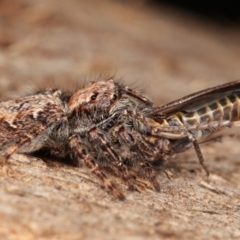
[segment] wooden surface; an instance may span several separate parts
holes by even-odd
[[[120,78],[129,86],[143,89],[154,100],[155,104],[161,104],[205,88],[234,80],[240,79],[240,28],[224,28],[166,8],[152,9],[142,4],[123,5],[120,1],[98,1],[70,0],[66,1],[40,0],[1,0],[0,8],[0,99],[7,99],[20,96],[42,87],[52,85],[73,89],[87,81],[114,74],[116,79]],[[170,161],[176,166],[171,171],[170,181],[162,172],[158,177],[162,189],[160,193],[155,193],[149,185],[140,193],[127,191],[125,185],[116,177],[111,178],[125,194],[127,199],[121,203],[103,189],[100,182],[85,168],[75,168],[52,160],[14,154],[7,166],[2,166],[0,173],[0,239],[142,239],[240,239],[240,180],[239,139],[225,136],[222,142],[204,146],[202,150],[211,175],[208,179],[198,163],[197,157],[192,149]]]

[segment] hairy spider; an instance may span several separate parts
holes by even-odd
[[[114,126],[116,119],[127,109],[135,109],[139,111],[152,106],[152,102],[141,94],[110,79],[91,83],[85,87],[72,94],[64,93],[59,90],[47,89],[25,97],[0,103],[0,144],[1,146],[0,155],[5,162],[14,152],[25,153],[31,153],[43,148],[49,150],[52,155],[62,158],[69,156],[86,165],[96,175],[100,178],[109,189],[121,199],[124,197],[108,179],[99,166],[103,163],[114,167],[118,169],[122,177],[127,183],[130,189],[134,189],[129,177],[126,165],[122,157],[124,154],[118,154],[117,147],[111,140],[111,133],[108,133],[109,128]]]
[[[24,153],[31,153],[43,148],[49,150],[51,154],[60,158],[69,157],[85,164],[119,199],[123,199],[124,195],[109,180],[102,170],[101,166],[106,165],[117,169],[130,189],[136,189],[127,170],[133,169],[149,180],[156,190],[160,189],[154,171],[154,167],[161,165],[167,157],[173,154],[184,151],[193,146],[203,167],[208,174],[197,140],[221,129],[237,124],[240,115],[239,108],[240,82],[235,82],[213,88],[207,89],[159,107],[153,107],[153,103],[149,99],[138,92],[110,79],[91,83],[85,87],[71,94],[52,89],[47,89],[25,97],[0,103],[0,156],[4,162],[15,152]]]

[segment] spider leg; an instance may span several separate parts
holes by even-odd
[[[159,192],[160,190],[160,186],[157,180],[156,175],[151,165],[147,162],[142,162],[140,165],[142,169],[142,170],[144,173],[144,177],[149,180],[156,191]]]
[[[26,143],[31,141],[32,140],[32,136],[30,135],[24,134],[26,135],[21,136],[19,141],[16,143],[7,148],[4,152],[3,156],[0,157],[0,162],[4,165],[11,156],[12,155],[23,145]]]
[[[135,190],[135,188],[131,181],[130,176],[127,170],[126,166],[123,165],[123,162],[121,157],[116,153],[100,130],[100,129],[95,127],[90,130],[89,134],[94,143],[101,149],[101,151],[108,155],[111,162],[114,166],[116,166],[122,177],[122,178],[127,185],[130,191],[131,190]]]
[[[143,176],[150,181],[156,191],[160,191],[160,186],[156,178],[155,172],[150,164],[147,160],[148,155],[151,149],[150,150],[151,147],[141,135],[141,134],[137,132],[133,129],[131,129],[131,132],[127,130],[124,126],[119,127],[121,128],[118,127],[116,132],[115,133],[118,137],[122,139],[122,144],[128,145],[126,146],[130,149],[131,153],[130,156],[133,156],[133,154],[137,156],[137,161]],[[154,153],[154,151],[151,152]],[[143,154],[146,153],[148,154]]]
[[[124,196],[114,185],[114,184],[110,182],[106,175],[103,173],[99,167],[99,166],[94,160],[87,152],[85,148],[83,146],[79,138],[75,135],[74,135],[69,139],[70,141],[70,146],[71,148],[79,159],[82,160],[85,165],[102,181],[107,188],[121,200],[124,200],[125,197]]]

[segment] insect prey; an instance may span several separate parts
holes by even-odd
[[[57,89],[46,89],[31,95],[13,100],[0,102],[0,157],[2,163],[6,162],[15,152],[29,154],[39,150],[44,149],[57,158],[70,158],[88,167],[104,184],[112,193],[120,199],[124,199],[124,195],[109,179],[103,171],[103,166],[111,167],[117,171],[130,190],[136,189],[133,179],[128,170],[132,170],[149,181],[158,192],[160,188],[155,172],[156,166],[164,165],[168,157],[194,147],[200,163],[209,175],[198,142],[215,132],[225,128],[239,125],[240,113],[240,81],[230,83],[207,89],[190,95],[162,106],[154,106],[152,101],[140,93],[112,79],[108,79],[90,83],[83,88],[71,94]]]

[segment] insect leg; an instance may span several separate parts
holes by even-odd
[[[201,150],[197,141],[192,134],[188,133],[187,133],[189,140],[192,142],[197,155],[200,163],[204,169],[207,175],[208,176],[209,176],[209,172],[204,162],[204,160],[203,156],[201,152]]]
[[[117,196],[120,200],[124,200],[125,197],[124,196],[114,185],[114,184],[110,182],[106,175],[103,173],[99,167],[99,166],[94,160],[87,152],[82,145],[79,139],[79,138],[75,135],[69,139],[70,141],[70,146],[71,148],[79,159],[81,159],[88,168],[102,181],[107,188]]]

